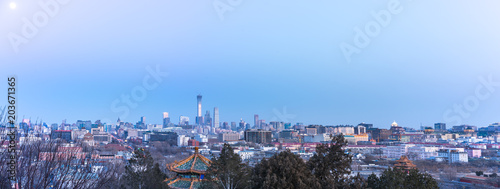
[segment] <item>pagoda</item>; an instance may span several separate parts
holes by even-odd
[[[399,160],[395,160],[398,162],[394,165],[394,169],[398,169],[408,171],[411,169],[416,169],[416,165],[413,164],[412,161],[407,158],[408,157],[403,155]]]
[[[195,153],[189,157],[181,161],[172,163],[167,165],[167,169],[178,174],[174,177],[165,179],[165,181],[169,187],[177,189],[193,189],[200,188],[202,182],[209,166],[211,165],[211,161],[202,155],[198,151],[198,147],[195,147]]]

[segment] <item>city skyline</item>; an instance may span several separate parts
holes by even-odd
[[[198,93],[197,99],[195,123],[190,122],[189,124],[194,125],[207,125],[207,121],[204,116],[199,116],[203,110],[202,107],[202,95]],[[171,122],[169,112],[162,112],[162,116],[161,123],[153,122],[147,122],[145,117],[150,117],[142,115],[138,118],[137,124],[150,124],[161,125],[165,126],[169,123],[177,124],[174,118],[174,122]],[[355,126],[359,124],[364,124],[366,123],[371,124],[375,127],[384,128],[388,128],[393,127],[397,120],[393,120],[392,124],[382,125],[377,125],[370,122],[348,123],[339,123],[323,124],[311,123],[305,122],[305,125],[322,125],[326,126],[345,125],[350,125]],[[213,107],[213,118],[210,118],[210,123],[209,123],[211,127],[218,128],[224,121],[229,123],[233,122],[237,123],[237,120],[219,120],[219,107]],[[268,119],[268,123],[276,121],[277,122],[290,123],[294,125],[298,123],[304,124],[304,121],[300,121],[292,122],[286,118],[291,115],[285,112],[286,116],[280,113],[281,112],[274,110],[275,115],[274,119]],[[67,119],[62,119],[61,122],[49,122],[43,121],[43,118],[37,117],[35,122],[30,117],[26,119],[24,115],[23,118],[19,119],[19,123],[29,121],[32,123],[36,123],[40,120],[39,124],[45,123],[48,126],[55,123],[68,123]],[[261,120],[267,120],[265,119],[259,119],[259,114],[253,114],[253,126],[251,120],[246,120],[241,117],[239,121],[243,121],[247,124],[250,124],[253,129],[259,129],[259,124]],[[434,127],[435,124],[441,124],[444,122],[435,122],[430,124],[421,124],[417,126],[400,125],[398,126],[420,129],[423,127]],[[75,123],[79,121],[83,121],[88,120],[92,122],[99,121],[103,123],[110,124],[114,124],[117,122],[109,121],[104,121],[101,119],[78,119],[73,122],[69,121],[69,123]],[[492,124],[499,123],[499,122],[491,122],[490,124],[484,125],[478,125],[466,123],[455,125],[449,125],[449,127],[463,125],[468,125],[480,127],[485,127]],[[191,117],[186,115],[178,115],[179,120],[178,124],[181,124],[182,119]],[[118,120],[123,122],[136,123],[136,121],[132,120],[124,120],[118,116]],[[205,116],[210,116],[210,112],[211,111],[207,110]],[[285,119],[286,120],[275,119],[277,114],[277,116]],[[199,117],[201,118],[202,123],[197,122]],[[296,116],[295,114],[290,116]],[[166,119],[168,119],[168,123],[167,123]]]

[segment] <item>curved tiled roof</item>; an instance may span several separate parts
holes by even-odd
[[[167,169],[174,172],[179,173],[188,173],[205,174],[207,170],[210,165],[211,161],[196,151],[195,154],[194,154],[187,158],[179,162],[175,162],[170,164],[167,164]]]
[[[198,149],[195,147],[195,153],[187,158],[179,162],[175,162],[167,165],[167,169],[177,173],[177,177],[170,178],[165,180],[169,187],[179,189],[193,189],[200,188],[201,184],[203,181],[203,176],[206,172],[211,163],[211,161],[205,157],[198,153]]]
[[[202,182],[196,179],[192,179],[179,177],[174,179],[168,180],[170,179],[165,180],[165,182],[167,182],[169,187],[176,189],[193,189],[200,188]]]

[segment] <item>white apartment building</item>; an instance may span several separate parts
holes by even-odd
[[[304,136],[304,142],[311,143],[326,141],[331,141],[331,137],[329,136],[332,134],[326,133],[323,134],[309,135]]]
[[[438,151],[443,148],[441,147],[415,146],[408,148],[408,157],[413,160],[423,160],[438,156]]]
[[[190,137],[183,135],[178,135],[177,142],[177,146],[181,147],[183,146],[187,146],[188,144],[188,140],[189,142]]]
[[[443,159],[449,162],[450,163],[467,163],[468,161],[468,155],[466,151],[465,153],[463,148],[451,148],[449,149],[442,149],[438,151],[438,156]]]
[[[384,148],[383,149],[383,154],[388,158],[399,158],[404,155],[407,155],[408,151],[408,148],[415,146],[414,144],[402,144],[398,146],[388,146]]]

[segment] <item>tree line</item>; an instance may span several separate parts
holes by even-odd
[[[373,174],[366,179],[359,175],[351,176],[351,168],[352,156],[343,149],[348,143],[341,134],[333,137],[330,143],[317,145],[315,153],[307,162],[289,150],[278,153],[267,159],[263,159],[253,167],[244,163],[239,155],[235,153],[229,144],[224,144],[219,156],[212,158],[212,162],[205,176],[202,188],[225,189],[282,189],[296,189],[365,188],[379,189],[392,188],[438,188],[437,183],[430,175],[414,170],[407,172],[395,169],[389,169],[385,171],[378,177]],[[17,182],[19,188],[117,188],[132,189],[139,188],[144,189],[169,188],[164,181],[167,176],[156,162],[148,150],[141,148],[136,149],[132,158],[125,164],[115,162],[101,163],[93,162],[91,157],[97,153],[95,149],[83,147],[83,151],[67,152],[65,156],[60,156],[56,153],[48,153],[42,158],[41,153],[48,152],[57,152],[60,148],[65,146],[63,142],[55,140],[56,141],[39,141],[27,143],[20,146],[20,153],[17,159]],[[11,182],[5,177],[7,154],[0,154],[0,188],[10,188]],[[96,171],[95,167],[104,168]],[[85,157],[77,158],[84,153]]]
[[[201,188],[220,189],[311,189],[351,188],[356,189],[366,188],[379,189],[404,189],[408,188],[423,189],[439,188],[437,182],[428,174],[420,172],[416,169],[408,171],[390,168],[386,170],[378,177],[374,174],[370,175],[367,180],[358,174],[352,177],[350,167],[352,160],[352,156],[343,149],[348,143],[342,135],[338,135],[333,137],[331,142],[327,144],[321,144],[316,147],[316,153],[307,162],[303,160],[297,155],[287,150],[276,154],[268,159],[263,159],[253,168],[243,163],[238,154],[236,154],[229,144],[225,144],[221,151],[220,156],[212,158],[212,163],[208,170],[205,181]]]

